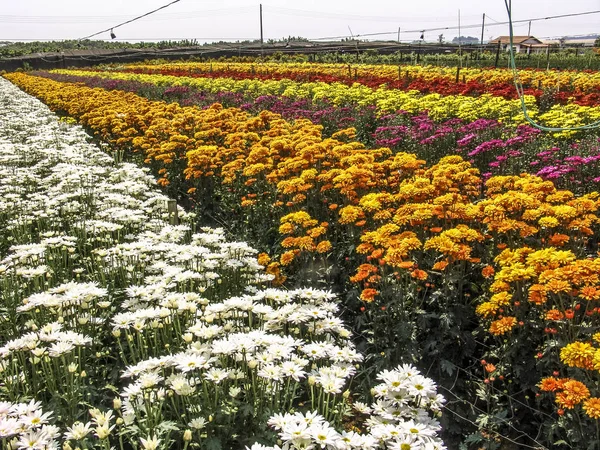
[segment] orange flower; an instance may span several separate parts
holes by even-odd
[[[555,402],[563,408],[569,409],[573,409],[577,403],[571,398],[569,398],[565,392],[560,392],[556,394]]]
[[[597,287],[591,286],[585,286],[579,290],[579,295],[580,297],[589,301],[594,300],[599,300],[600,298],[600,291]]]
[[[297,253],[293,250],[289,250],[291,251],[287,251],[281,255],[280,260],[281,265],[285,266],[290,264],[294,259]]]
[[[433,270],[443,271],[448,265],[449,264],[447,260],[444,260],[436,262],[433,266],[432,269]]]
[[[540,305],[547,301],[546,290],[544,286],[539,284],[534,284],[529,288],[528,299],[531,302]]]
[[[375,296],[380,292],[375,289],[371,288],[367,288],[362,291],[360,296],[361,300],[362,300],[369,303],[373,301]]]
[[[425,271],[418,269],[416,269],[411,272],[411,276],[414,278],[421,280],[426,280],[428,277],[427,271],[426,273]]]
[[[556,293],[563,292],[567,292],[571,291],[572,288],[570,283],[566,281],[562,280],[552,280],[546,284],[546,287],[547,291]]]
[[[556,233],[552,235],[551,235],[548,241],[549,244],[556,247],[561,247],[570,240],[569,236],[562,234]]]
[[[319,253],[325,253],[331,250],[332,246],[330,241],[326,240],[324,241],[322,241],[317,245],[316,250]]]
[[[546,320],[553,321],[562,320],[564,317],[563,313],[562,313],[556,309],[550,309],[546,314]]]
[[[486,265],[482,270],[482,274],[484,278],[489,278],[494,275],[495,271],[493,267],[489,265]]]
[[[564,383],[560,380],[556,378],[552,377],[543,378],[539,385],[540,390],[547,392],[554,392],[558,390],[562,390],[563,386]]]
[[[516,325],[517,321],[515,317],[508,316],[501,319],[495,321],[491,323],[489,330],[491,334],[498,335],[502,335],[512,330],[512,328]]]
[[[565,395],[567,400],[577,404],[586,399],[590,397],[590,392],[586,385],[581,382],[572,379],[565,382],[564,385],[563,392]]]

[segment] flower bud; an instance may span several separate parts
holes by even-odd
[[[192,434],[191,430],[187,429],[184,432],[183,436],[183,440],[187,442],[191,441],[192,439]]]

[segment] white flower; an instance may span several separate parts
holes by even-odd
[[[180,354],[175,356],[174,361],[176,368],[185,373],[195,370],[200,369],[208,369],[210,366],[210,361],[202,355],[188,353],[184,354]]]
[[[49,357],[57,357],[69,352],[75,348],[75,346],[73,343],[65,341],[58,341],[51,345],[48,350]]]
[[[287,441],[291,441],[306,440],[310,439],[311,435],[310,430],[307,423],[303,421],[296,421],[288,423],[284,426],[279,434],[282,440]]]
[[[190,395],[195,391],[195,387],[191,386],[188,379],[182,375],[174,375],[169,377],[168,381],[172,389],[179,395],[185,396]]]
[[[197,430],[201,430],[205,427],[206,423],[206,421],[203,417],[199,417],[191,420],[188,424],[189,427]]]
[[[267,364],[259,369],[257,373],[260,377],[270,380],[274,381],[278,381],[281,379],[282,373],[281,367],[271,364]]]
[[[160,444],[161,440],[155,435],[151,436],[149,436],[145,439],[140,437],[140,441],[144,450],[156,450]]]
[[[204,379],[211,381],[216,384],[219,384],[220,382],[228,377],[229,373],[228,371],[223,369],[217,368],[210,368],[204,375]]]
[[[295,362],[291,361],[284,361],[281,366],[281,369],[284,376],[290,377],[296,381],[300,381],[300,379],[304,378],[306,374],[302,367]]]
[[[149,389],[157,385],[164,379],[158,373],[152,372],[148,373],[143,373],[139,378],[138,382],[142,389]]]
[[[95,435],[100,439],[107,439],[111,432],[115,427],[115,425],[110,426],[108,425],[110,424],[106,423],[105,424],[97,426],[95,430]]]
[[[22,431],[22,425],[18,419],[13,417],[2,417],[0,420],[0,438],[4,438],[18,434]]]
[[[352,404],[352,405],[357,412],[364,414],[370,414],[372,410],[371,409],[368,405],[362,402],[356,401]]]
[[[85,423],[79,422],[75,422],[71,427],[67,428],[67,432],[63,433],[66,440],[80,440],[86,437],[92,430],[92,423],[90,422]]]
[[[322,386],[323,390],[327,393],[331,393],[336,394],[341,392],[344,387],[346,380],[335,375],[326,373],[325,374],[321,374],[316,377],[316,382]]]
[[[98,426],[103,426],[109,423],[112,419],[114,414],[112,410],[107,410],[106,412],[102,412],[97,409],[90,410],[90,414],[94,423]]]
[[[430,397],[436,395],[436,385],[432,380],[421,375],[416,375],[408,380],[408,390],[410,394],[415,395],[419,395],[423,397]]]
[[[341,439],[340,434],[332,428],[327,425],[321,424],[316,424],[311,426],[309,430],[312,438],[321,448],[329,448],[329,446],[335,448]]]
[[[44,450],[49,447],[51,443],[49,436],[45,432],[41,430],[31,431],[21,434],[18,440],[17,445],[18,449],[29,450]]]
[[[51,412],[42,413],[41,409],[28,413],[20,417],[21,422],[29,427],[38,427],[42,425],[47,423],[49,418],[53,415]]]

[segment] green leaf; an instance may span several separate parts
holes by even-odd
[[[455,371],[455,367],[453,363],[452,364],[449,360],[443,359],[440,362],[440,367],[442,371],[446,372],[449,376],[453,375]]]
[[[222,450],[222,446],[220,441],[219,439],[215,437],[211,437],[204,441],[205,447],[206,450]]]

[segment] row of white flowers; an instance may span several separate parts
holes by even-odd
[[[90,141],[84,129],[56,117],[47,108],[0,77],[0,217],[0,438],[3,448],[72,448],[215,449],[223,448],[444,449],[438,434],[440,427],[435,418],[444,403],[433,382],[408,365],[380,373],[377,384],[361,403],[351,385],[363,359],[352,343],[352,335],[337,316],[339,307],[333,294],[315,289],[282,290],[267,287],[270,277],[257,262],[256,251],[243,242],[227,242],[223,229],[195,228],[193,215],[179,208],[176,217],[168,212],[166,197],[160,193],[147,170],[115,161]]]

